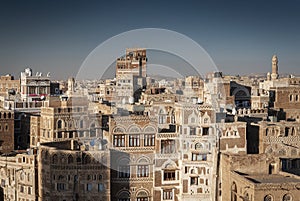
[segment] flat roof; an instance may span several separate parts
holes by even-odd
[[[298,178],[296,174],[294,178],[294,176],[290,174],[291,175],[273,174],[249,174],[237,171],[233,171],[233,173],[237,174],[242,177],[256,184],[273,184],[292,183],[300,183],[300,178]]]
[[[243,176],[247,179],[255,183],[272,183],[276,184],[277,183],[300,183],[300,179],[295,178],[293,177],[276,174],[269,175],[267,174],[259,174],[257,175],[241,175]]]

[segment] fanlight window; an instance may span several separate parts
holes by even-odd
[[[167,163],[169,164],[166,164],[165,169],[176,169],[176,165],[171,163]]]
[[[140,158],[138,161],[139,164],[146,164],[150,162],[145,158],[143,157],[144,158]]]
[[[124,128],[116,127],[113,132],[116,133],[124,133],[125,131],[125,129]]]
[[[118,198],[119,196],[118,201],[130,201],[130,193],[128,192],[123,192],[118,196]]]
[[[137,127],[132,127],[131,129],[130,127],[129,133],[139,133],[140,131],[141,130]]]
[[[292,201],[292,199],[291,195],[287,194],[283,196],[283,201]]]
[[[160,109],[159,114],[165,114],[165,111],[162,109]]]
[[[273,201],[273,197],[271,195],[267,195],[264,197],[264,201]]]
[[[148,194],[144,191],[140,191],[137,195],[137,201],[148,201]]]
[[[155,133],[155,129],[153,127],[147,126],[144,130],[145,133]]]
[[[195,145],[195,149],[198,150],[199,150],[203,149],[203,145],[200,143],[196,143]]]

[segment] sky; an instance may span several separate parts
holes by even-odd
[[[153,0],[149,1],[116,1],[72,0],[10,0],[4,1],[0,0],[0,75],[11,74],[18,78],[20,73],[27,66],[36,71],[45,73],[50,72],[53,79],[66,79],[72,76],[76,76],[82,64],[91,52],[102,43],[114,36],[130,30],[145,28],[160,28],[174,31],[189,37],[200,45],[210,56],[219,70],[226,74],[235,74],[246,75],[252,73],[265,73],[271,70],[271,58],[275,53],[279,58],[279,73],[300,74],[300,25],[300,1],[230,1],[159,1]],[[148,55],[149,61],[151,61],[151,55]]]

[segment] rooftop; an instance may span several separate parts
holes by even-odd
[[[279,174],[256,174],[250,175],[252,174],[246,174],[238,172],[235,173],[237,173],[245,178],[250,181],[257,184],[273,184],[290,183],[300,183],[300,179],[294,177],[281,175]]]

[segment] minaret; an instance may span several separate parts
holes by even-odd
[[[278,79],[278,59],[276,55],[273,55],[272,60],[272,72],[271,76],[272,80]]]
[[[75,91],[75,79],[72,77],[68,79],[68,89],[67,94],[70,95],[74,93]]]

